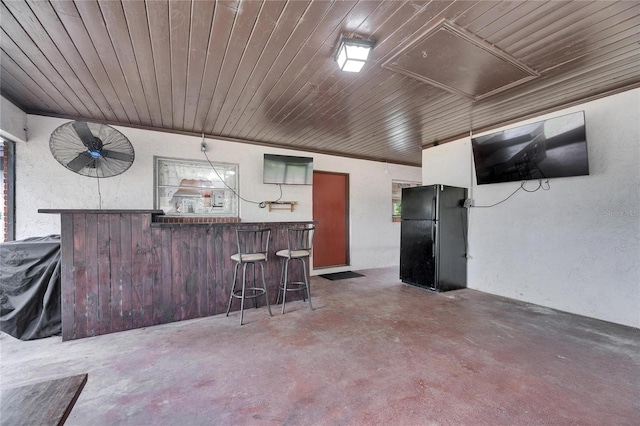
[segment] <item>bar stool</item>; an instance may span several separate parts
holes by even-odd
[[[309,226],[307,227],[296,227],[287,229],[287,234],[288,248],[277,252],[276,255],[282,258],[282,267],[280,284],[276,303],[279,303],[281,293],[282,295],[282,315],[285,311],[286,295],[287,291],[303,291],[303,302],[305,299],[305,291],[309,301],[310,310],[314,309],[311,301],[309,283],[306,260],[310,257],[312,250],[312,245],[315,226]],[[302,281],[289,281],[289,262],[296,259],[302,263]]]
[[[227,309],[226,316],[228,316],[233,298],[237,298],[241,300],[241,312],[240,325],[243,324],[244,305],[245,299],[250,298],[254,299],[254,306],[257,310],[257,306],[256,297],[265,296],[269,315],[272,316],[266,284],[264,266],[267,261],[268,250],[271,233],[271,229],[236,229],[237,247],[237,253],[231,256],[231,260],[235,261],[233,283]],[[253,282],[252,287],[246,287],[246,272],[248,264],[252,264],[252,272]],[[262,276],[262,288],[256,286],[256,264],[260,265]],[[236,290],[236,282],[240,265],[242,265],[242,286],[241,290]],[[252,294],[246,294],[247,290],[252,291]]]

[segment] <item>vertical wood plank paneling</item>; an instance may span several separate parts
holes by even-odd
[[[61,301],[62,340],[67,341],[75,338],[75,320],[74,316],[75,306],[75,281],[74,264],[73,215],[65,213],[61,215],[61,297]]]
[[[206,257],[207,279],[205,283],[207,298],[207,315],[214,315],[216,312],[216,283],[218,283],[216,267],[218,263],[216,260],[217,253],[217,249],[215,245],[215,228],[208,225],[206,233],[207,259]]]
[[[140,215],[131,215],[131,231],[132,277],[131,281],[132,297],[132,328],[138,328],[144,325],[143,318],[144,297],[143,272],[145,266],[143,262],[144,250],[142,246],[142,225]]]
[[[73,214],[73,228],[74,266],[75,304],[74,319],[75,331],[74,335],[77,337],[83,337],[88,336],[87,319],[87,302],[86,298],[87,294],[86,283],[86,240],[85,236],[86,230],[86,214]]]
[[[139,243],[140,247],[139,252],[141,267],[142,307],[142,325],[147,326],[153,324],[153,298],[154,282],[156,281],[158,268],[153,256],[152,251],[151,222],[151,215],[135,215],[139,218],[140,234],[140,238]]]
[[[101,214],[97,216],[97,251],[98,291],[98,305],[99,327],[98,334],[103,334],[111,332],[113,328],[111,321],[111,270],[110,247],[110,228],[109,215]]]
[[[236,240],[235,229],[227,226],[214,227],[214,244],[216,248],[215,259],[215,273],[218,278],[215,289],[215,314],[226,312],[227,305],[230,295],[232,286],[234,262],[229,257],[236,252],[235,248]]]
[[[152,291],[152,325],[162,324],[163,290],[164,277],[163,274],[163,255],[166,250],[163,250],[162,239],[163,232],[162,228],[153,228],[151,231],[151,255],[154,266],[154,277]]]
[[[265,270],[270,303],[274,303],[277,295],[280,273],[280,259],[275,256],[276,251],[286,247],[286,223],[260,224],[183,225],[166,227],[152,226],[152,214],[91,212],[62,215],[62,289],[63,341],[175,321],[225,313],[229,298],[235,263],[229,258],[237,251],[235,230],[239,226],[244,229],[256,229],[267,226],[273,229],[268,261]],[[248,287],[253,286],[253,269],[249,266],[247,270]],[[290,293],[286,299],[295,300],[301,297],[301,293]],[[297,264],[292,264],[292,275],[300,272]],[[256,300],[259,307],[265,305],[264,297]],[[241,305],[236,300],[231,309],[237,311]],[[244,307],[251,308],[254,304],[250,299]]]
[[[184,268],[182,260],[184,253],[183,247],[184,242],[182,236],[181,228],[171,228],[171,232],[172,244],[171,248],[172,252],[172,286],[171,297],[173,304],[173,320],[176,321],[183,319],[184,315],[183,315],[185,299],[183,289],[184,281],[183,276]]]
[[[173,318],[173,311],[175,308],[172,295],[173,278],[172,271],[173,264],[172,259],[173,249],[174,245],[172,241],[172,232],[171,228],[160,228],[161,234],[161,272],[162,300],[160,310],[161,319],[162,323],[170,322]]]
[[[198,287],[199,277],[198,263],[198,239],[197,234],[199,226],[191,226],[184,228],[189,244],[187,248],[188,252],[188,272],[185,285],[186,289],[186,296],[187,300],[186,305],[186,318],[193,318],[197,317],[198,309],[198,302],[199,292]]]
[[[86,214],[85,246],[86,248],[86,286],[87,320],[87,332],[89,336],[94,336],[99,334],[100,326],[99,315],[98,276],[98,266],[96,261],[98,257],[97,226],[97,214]]]
[[[208,255],[207,236],[206,228],[203,226],[199,226],[197,231],[198,245],[198,256],[197,260],[198,268],[198,290],[199,294],[198,307],[198,316],[203,317],[209,315],[208,310],[208,290],[207,285],[209,281],[208,266],[207,259]]]
[[[121,244],[121,215],[117,214],[108,215],[109,221],[109,255],[111,272],[110,285],[110,293],[111,297],[110,302],[112,332],[122,331],[124,328],[124,319],[122,293],[123,277],[122,253]]]
[[[121,291],[123,319],[123,329],[126,330],[133,328],[133,310],[134,310],[132,290],[132,276],[133,272],[132,251],[132,233],[131,214],[122,214],[120,217],[120,240],[121,262]]]

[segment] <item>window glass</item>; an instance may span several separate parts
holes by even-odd
[[[422,184],[418,182],[399,181],[393,180],[392,183],[392,217],[394,221],[399,221],[401,216],[402,194],[402,189],[404,188],[420,186]]]
[[[155,157],[155,180],[156,184],[155,201],[155,208],[163,210],[167,215],[194,216],[215,216],[238,217],[238,165],[236,164],[174,159]]]

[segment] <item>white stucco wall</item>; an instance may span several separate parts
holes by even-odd
[[[528,193],[521,191],[509,200],[493,208],[475,208],[470,211],[468,287],[483,291],[587,316],[640,328],[640,88],[508,126],[515,126],[581,110],[585,110],[590,176],[550,179],[551,190]],[[428,183],[443,183],[471,188],[471,196],[477,205],[489,205],[501,200],[517,189],[519,182],[476,186],[471,157],[470,138],[466,138],[423,151],[423,182]],[[527,188],[534,189],[538,182],[528,182]]]
[[[348,173],[350,181],[350,220],[351,266],[347,268],[322,269],[322,273],[350,269],[354,270],[399,265],[399,224],[391,221],[391,197],[392,179],[420,181],[421,168],[403,166],[295,151],[278,149],[261,146],[207,139],[208,155],[211,160],[239,164],[240,193],[243,198],[259,201],[277,199],[280,194],[278,185],[262,185],[262,169],[263,153],[313,156],[315,170]],[[29,142],[16,145],[17,166],[16,189],[16,239],[60,233],[60,223],[58,215],[36,213],[41,208],[64,209],[78,208],[91,209],[99,208],[97,180],[78,175],[66,169],[55,160],[49,151],[49,138],[53,130],[69,120],[32,115],[28,115]],[[128,137],[134,147],[136,158],[131,168],[121,175],[99,180],[103,209],[153,209],[153,157],[158,156],[188,159],[205,160],[200,148],[202,138],[122,127],[115,127]],[[312,219],[312,186],[283,185],[283,200],[299,202],[294,212],[283,210],[269,212],[253,204],[240,202],[240,215],[243,221],[296,221]]]
[[[0,96],[0,136],[11,140],[17,142],[19,141],[24,142],[27,140],[26,127],[27,114],[4,97]]]

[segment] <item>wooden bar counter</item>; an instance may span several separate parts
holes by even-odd
[[[309,222],[162,223],[163,212],[156,210],[64,210],[42,209],[38,212],[61,214],[62,340],[69,340],[224,313],[229,299],[234,263],[229,257],[237,251],[235,229],[271,228],[272,234],[266,271],[266,279],[270,302],[275,304],[280,276],[280,260],[274,253],[287,247],[286,231],[288,227],[313,223]],[[296,292],[286,296],[288,300],[301,296]],[[234,300],[232,310],[239,310],[239,302]],[[260,307],[265,304],[264,298],[257,298]]]

